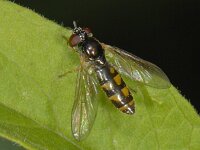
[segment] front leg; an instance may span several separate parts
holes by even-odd
[[[79,66],[71,70],[69,70],[67,71],[62,74],[58,75],[59,78],[61,78],[69,74],[70,73],[79,72],[79,71],[81,68],[81,66]]]

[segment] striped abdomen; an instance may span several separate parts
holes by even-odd
[[[99,80],[101,86],[103,90],[104,90],[108,97],[117,108],[121,111],[127,114],[133,114],[134,112],[134,101],[132,96],[130,92],[125,83],[119,74],[113,67],[106,65],[102,68],[97,70],[97,76]]]

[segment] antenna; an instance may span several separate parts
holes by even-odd
[[[74,28],[78,28],[77,27],[76,21],[73,21]]]

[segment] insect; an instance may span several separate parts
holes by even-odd
[[[124,75],[133,80],[138,81],[146,85],[157,88],[169,88],[171,84],[169,80],[165,74],[160,68],[153,64],[137,57],[136,56],[116,47],[114,47],[101,43],[95,38],[94,38],[90,29],[86,28],[77,27],[75,20],[73,23],[74,25],[73,33],[69,39],[69,45],[73,48],[79,53],[81,65],[78,74],[77,79],[77,83],[75,91],[75,99],[72,111],[72,133],[75,138],[80,141],[86,137],[89,133],[93,125],[96,116],[98,91],[96,87],[100,85],[103,90],[106,94],[108,98],[114,105],[118,109],[122,112],[126,114],[130,115],[134,114],[135,110],[135,102],[133,96],[128,87],[120,75]]]

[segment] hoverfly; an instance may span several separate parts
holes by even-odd
[[[78,74],[77,79],[77,83],[75,91],[75,99],[72,111],[72,118],[71,122],[72,126],[72,133],[75,139],[80,140],[84,139],[89,133],[93,125],[96,116],[98,91],[96,87],[100,85],[103,90],[106,94],[108,98],[114,105],[117,108],[122,112],[126,114],[130,115],[134,114],[135,108],[135,103],[132,94],[120,75],[124,75],[131,79],[131,80],[135,80],[152,87],[166,89],[164,88],[169,88],[171,84],[168,78],[165,74],[160,68],[153,64],[137,57],[136,56],[116,47],[114,47],[101,43],[95,38],[93,37],[92,33],[89,28],[85,28],[77,27],[75,20],[73,23],[74,27],[73,32],[69,39],[69,45],[73,48],[79,53],[81,65]]]

